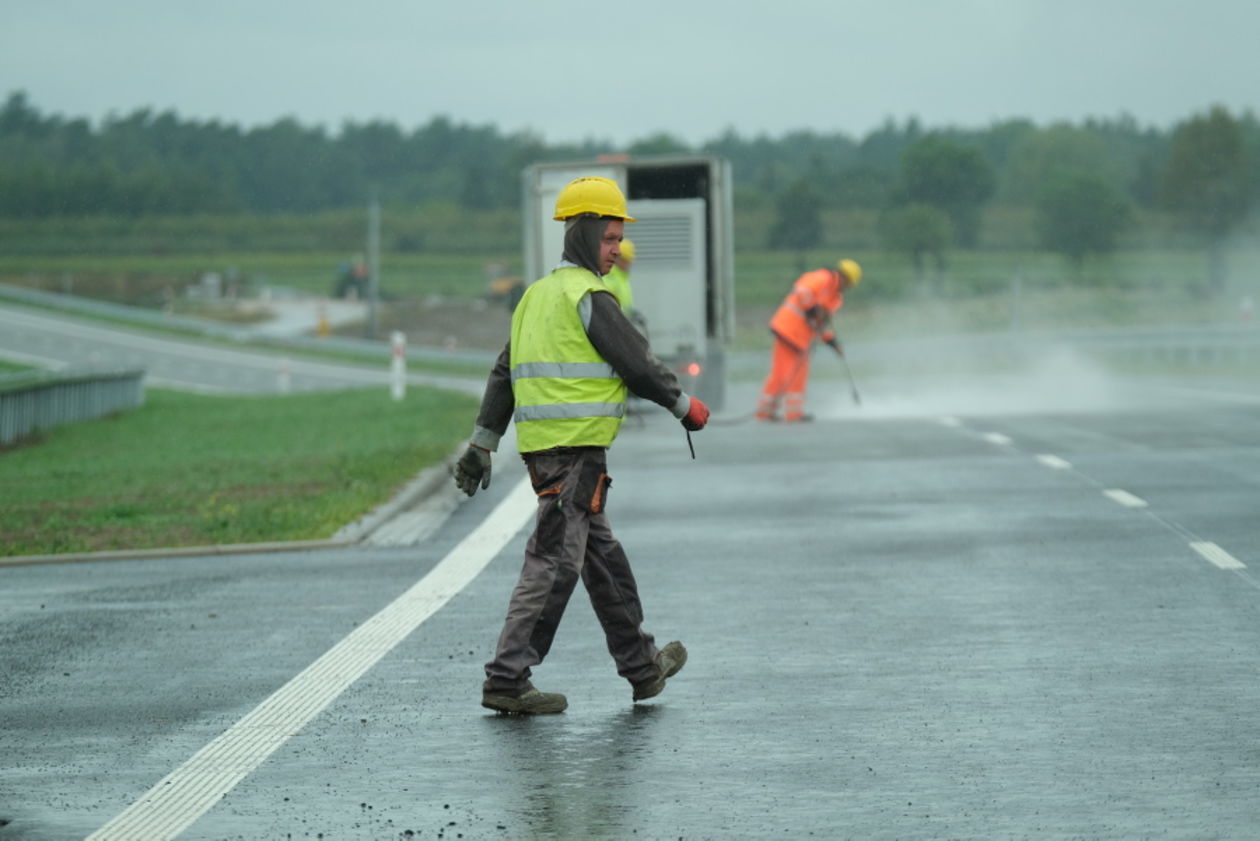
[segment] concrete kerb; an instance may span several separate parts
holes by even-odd
[[[0,567],[48,564],[97,562],[221,555],[231,555],[346,548],[360,543],[395,516],[437,491],[445,481],[450,481],[452,458],[424,469],[387,502],[337,531],[332,537],[325,540],[283,541],[142,549],[0,557]]]
[[[446,482],[451,480],[451,459],[424,469],[391,499],[359,519],[343,527],[332,536],[331,541],[340,541],[342,545],[362,542],[375,531],[402,511],[413,506],[439,489]]]

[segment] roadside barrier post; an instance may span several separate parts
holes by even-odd
[[[393,331],[391,335],[392,356],[391,363],[391,393],[393,400],[400,401],[404,398],[406,385],[405,358],[405,334],[400,331]]]
[[[331,333],[331,326],[327,311],[327,300],[321,298],[317,304],[317,320],[316,333],[319,338],[327,338]]]

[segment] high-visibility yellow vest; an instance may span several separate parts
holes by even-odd
[[[588,292],[607,290],[598,277],[585,269],[566,267],[555,271],[529,286],[513,313],[510,348],[510,364],[515,403],[514,417],[519,451],[524,453],[564,446],[610,446],[617,434],[624,416],[627,390],[623,381],[590,343],[578,312],[578,304]]]
[[[629,274],[615,265],[603,279],[604,284],[616,297],[623,311],[629,311],[633,305],[633,296]]]

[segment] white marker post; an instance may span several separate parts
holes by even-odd
[[[393,400],[400,401],[404,398],[406,382],[405,347],[406,342],[404,333],[400,331],[393,331],[391,335],[392,356],[391,365],[391,393]]]

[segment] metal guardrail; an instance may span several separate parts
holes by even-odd
[[[105,371],[86,369],[64,369],[56,372],[39,371],[21,372],[0,376],[0,446],[11,444],[40,430],[89,419],[140,406],[144,403],[143,369]]]

